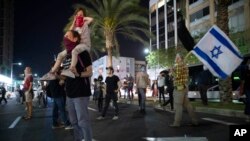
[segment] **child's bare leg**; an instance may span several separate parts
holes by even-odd
[[[76,46],[72,51],[72,58],[70,68],[69,67],[70,71],[71,71],[76,74],[77,74],[76,66],[78,59],[78,54],[79,54],[84,51],[87,50],[89,51],[90,48],[84,44],[80,44]]]
[[[51,73],[55,73],[56,71],[60,66],[63,60],[66,56],[67,55],[67,51],[65,50],[61,52],[58,54],[58,55],[55,63],[51,70]]]

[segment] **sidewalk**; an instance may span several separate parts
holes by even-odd
[[[206,107],[194,107],[196,112],[200,112],[203,113],[219,115],[231,117],[244,118],[246,117],[244,113],[244,111],[240,110],[221,109],[217,108],[210,108],[209,105]],[[169,109],[169,107],[164,108],[159,105],[157,99],[151,97],[147,97],[147,103],[146,101],[147,106],[151,106],[158,110],[166,111],[170,112],[174,112]],[[128,100],[121,98],[123,99],[119,99],[120,102],[125,103],[129,103]],[[133,102],[130,103],[132,104],[138,104],[138,101],[136,96],[133,101]]]

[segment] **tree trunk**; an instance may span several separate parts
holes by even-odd
[[[217,22],[217,26],[227,35],[229,35],[228,18],[228,10],[229,0],[218,0],[218,7]],[[229,77],[223,80],[221,78],[219,81],[220,99],[220,101],[224,104],[233,102],[232,101],[232,82],[231,77]]]
[[[108,58],[107,67],[112,66],[112,54],[113,42],[113,38],[112,33],[108,32],[105,32],[106,42],[106,46]]]
[[[111,48],[107,48],[107,52],[108,58],[107,67],[112,66],[112,49]]]

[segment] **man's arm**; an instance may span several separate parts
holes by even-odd
[[[86,69],[86,71],[81,72],[80,77],[91,77],[93,73],[92,65],[88,66]]]

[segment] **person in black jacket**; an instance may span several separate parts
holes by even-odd
[[[204,66],[203,68],[204,70],[198,74],[198,90],[199,90],[202,102],[202,104],[206,106],[207,104],[208,106],[207,90],[209,87],[210,82],[211,84],[211,74]]]
[[[7,99],[5,98],[6,92],[6,88],[5,90],[4,84],[0,87],[2,98],[1,96],[0,103],[1,105],[3,99],[4,100],[6,105],[7,103]]]
[[[46,91],[49,96],[50,94],[52,99],[53,97],[53,105],[52,116],[52,120],[53,126],[52,124],[52,129],[65,127],[66,131],[68,129],[72,129],[72,128],[68,119],[65,108],[65,99],[66,93],[64,89],[64,81],[60,79],[60,71],[61,70],[57,71],[56,76],[57,79],[49,81],[47,87],[46,86]],[[62,125],[58,122],[59,114],[60,113],[61,118],[63,121],[64,125]]]
[[[170,73],[169,71],[165,71],[165,84],[167,87],[167,93],[169,94],[169,98],[166,102],[161,105],[164,106],[165,106],[169,104],[170,102],[171,110],[172,110],[174,109],[173,98],[174,85],[173,84],[173,77]]]

